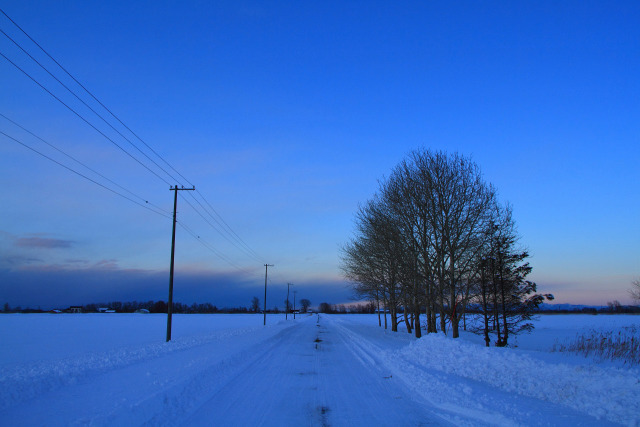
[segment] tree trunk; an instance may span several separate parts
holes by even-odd
[[[414,307],[413,324],[416,338],[421,338],[421,333],[420,314],[420,307],[418,301],[417,303],[417,298],[414,298]]]
[[[459,338],[459,319],[457,311],[458,307],[457,306],[457,302],[454,289],[453,290],[453,286],[450,290],[450,310],[451,314],[450,318],[452,327],[452,338]]]
[[[441,290],[440,297],[440,327],[442,332],[446,334],[446,316],[444,306],[444,299],[442,291]]]
[[[449,288],[450,305],[452,332],[452,338],[459,338],[459,319],[458,310],[459,310],[456,292],[456,288],[454,255],[450,253],[450,264],[449,268],[450,272],[450,290]]]
[[[407,330],[407,331],[410,335],[412,332],[412,328],[411,324],[409,320],[409,313],[407,309],[407,307],[405,307],[404,310],[404,319]]]
[[[508,332],[507,313],[506,302],[505,289],[505,285],[502,273],[500,273],[501,296],[503,323],[503,329],[504,333],[502,342],[500,342],[501,346],[507,346],[508,342]]]
[[[467,331],[466,312],[466,307],[465,310],[463,313],[463,330],[466,331]]]
[[[378,317],[379,327],[381,327],[381,323],[380,306],[380,302],[378,294],[378,292],[376,289],[376,297],[377,311]]]
[[[388,327],[387,314],[387,309],[388,305],[386,295],[383,294],[383,301],[384,319],[384,325],[385,331]]]
[[[437,313],[435,307],[436,306],[433,306],[431,312],[431,317],[430,321],[431,325],[431,332],[433,333],[437,333]]]
[[[398,324],[397,320],[397,316],[396,309],[393,307],[390,308],[391,325],[391,329],[393,332],[397,332]]]
[[[486,280],[484,274],[484,270],[483,268],[481,279],[481,289],[482,305],[482,309],[484,321],[484,338],[486,347],[490,347],[489,326],[489,316],[487,294],[487,287]]]
[[[434,311],[433,308],[433,301],[430,294],[430,286],[427,282],[426,291],[426,300],[425,315],[427,319],[427,333],[436,333],[435,320],[432,315]]]
[[[494,281],[493,289],[494,321],[494,326],[497,336],[497,340],[496,344],[500,347],[502,343],[501,330],[499,319],[498,289],[495,285],[495,275],[493,275],[493,283]]]

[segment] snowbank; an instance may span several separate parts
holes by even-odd
[[[389,354],[391,360],[401,357],[427,370],[435,370],[484,383],[505,391],[565,405],[598,418],[626,424],[640,422],[640,372],[636,369],[624,369],[609,367],[601,367],[588,363],[578,365],[562,363],[559,355],[557,363],[550,363],[509,348],[482,347],[459,340],[454,340],[441,335],[429,335],[411,343],[404,348]]]

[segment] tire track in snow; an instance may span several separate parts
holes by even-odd
[[[193,412],[184,425],[209,425],[213,422],[218,425],[308,425],[317,426],[372,425],[382,426],[447,424],[424,405],[418,404],[409,394],[390,379],[386,379],[382,373],[365,353],[358,354],[351,351],[352,341],[330,322],[324,322],[324,318],[307,317],[299,322],[292,328],[274,338],[267,351],[262,352],[252,363],[239,370],[218,392]]]
[[[408,346],[403,345],[397,349],[382,349],[374,342],[380,342],[379,335],[383,332],[377,327],[354,324],[340,320],[335,321],[360,351],[370,352],[378,364],[385,367],[428,403],[451,415],[450,419],[454,424],[483,425],[564,425],[568,424],[589,425],[608,425],[608,421],[592,417],[556,403],[511,393],[490,383],[463,376],[457,375],[455,365],[460,362],[453,351],[448,353],[442,349],[433,348],[434,359],[425,360],[419,358],[425,354],[410,351],[414,345],[426,345],[426,339],[419,340]],[[460,344],[443,337],[434,337],[455,348]],[[460,367],[467,371],[474,371],[473,366]],[[496,378],[500,377],[500,369],[494,369]],[[476,370],[483,369],[477,365]]]
[[[57,415],[47,420],[48,425],[90,424],[95,425],[144,425],[160,413],[167,415],[167,423],[189,409],[216,382],[212,380],[223,378],[245,359],[256,355],[254,348],[292,325],[277,324],[267,327],[244,328],[217,332],[209,335],[173,341],[169,343],[155,344],[74,358],[69,361],[62,361],[34,373],[36,393],[28,400],[23,397],[0,412],[0,425],[36,425],[42,414],[53,413]],[[25,388],[29,386],[29,376],[16,375]],[[63,367],[59,372],[54,369],[59,363]],[[224,346],[228,351],[219,352],[219,346]],[[72,370],[79,365],[79,373]],[[73,405],[80,400],[83,405]],[[82,361],[89,361],[84,367]],[[11,393],[11,389],[2,392]]]

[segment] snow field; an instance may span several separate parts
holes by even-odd
[[[419,366],[487,384],[504,391],[511,392],[541,400],[562,404],[595,417],[621,423],[640,420],[640,382],[636,371],[634,376],[629,370],[614,368],[602,368],[591,365],[570,365],[563,363],[550,363],[510,349],[480,347],[462,342],[457,342],[442,336],[427,336],[390,355],[392,357],[402,356],[419,360]]]
[[[112,314],[14,314],[0,317],[0,425],[212,425],[411,425],[434,424],[475,425],[640,425],[640,369],[549,350],[557,340],[569,340],[590,329],[609,330],[640,324],[640,316],[565,315],[541,316],[533,333],[519,337],[515,348],[485,348],[482,338],[467,334],[455,341],[441,334],[424,336],[418,340],[406,332],[393,333],[378,327],[376,315],[315,315],[285,322],[282,315],[270,315],[264,328],[261,315],[174,315],[173,341],[164,343],[166,315]]]
[[[237,319],[228,318],[221,322],[209,333],[176,338],[168,343],[164,342],[166,329],[158,333],[159,329],[166,328],[166,315],[129,315],[125,314],[91,315],[84,319],[82,314],[73,314],[74,321],[64,333],[71,336],[75,332],[77,337],[71,346],[67,339],[55,345],[55,334],[51,335],[51,325],[33,330],[21,330],[24,334],[31,337],[28,347],[33,353],[27,354],[15,346],[11,339],[3,340],[6,344],[0,354],[4,357],[0,363],[0,411],[46,392],[77,383],[100,374],[198,347],[241,338],[254,330],[261,330],[263,326],[241,327],[232,328],[232,324],[240,325],[254,322],[258,318],[239,315]],[[192,332],[201,328],[200,322],[206,323],[213,319],[206,319],[204,315],[197,315],[192,319],[180,319],[194,322]],[[10,315],[14,333],[20,330],[15,321],[31,315]],[[59,326],[58,319],[67,322],[64,315],[53,315],[53,323]],[[26,363],[16,363],[16,355],[24,356]],[[36,315],[46,324],[48,315]],[[42,346],[34,345],[40,338]],[[3,336],[10,330],[3,328]],[[23,334],[16,341],[24,340]],[[66,349],[67,357],[62,357]],[[28,319],[30,323],[35,319]]]

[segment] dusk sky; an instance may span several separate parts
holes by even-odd
[[[278,2],[226,1],[6,1],[0,6],[0,162],[0,177],[3,186],[0,213],[0,304],[48,308],[96,302],[167,300],[173,200],[169,185],[196,186],[196,192],[180,191],[176,243],[174,302],[210,302],[218,306],[248,306],[253,295],[263,299],[265,263],[270,263],[268,307],[284,306],[287,282],[312,303],[348,303],[352,295],[340,272],[340,248],[353,234],[356,207],[373,196],[381,179],[411,151],[420,148],[456,152],[474,159],[503,202],[511,202],[522,243],[529,250],[538,291],[554,293],[557,303],[604,304],[612,300],[631,303],[627,290],[640,271],[640,1],[397,2],[367,1]],[[7,16],[28,34],[143,141],[137,139],[43,53]],[[117,130],[110,127],[27,56],[11,39],[23,48]],[[46,159],[22,143],[142,205],[136,204]],[[80,161],[72,161],[53,146]],[[225,235],[224,222],[233,230]]]

